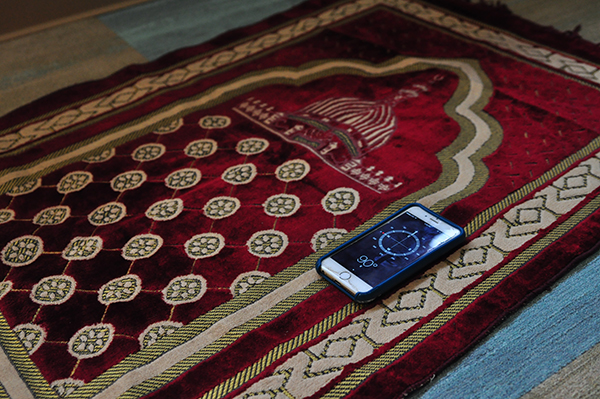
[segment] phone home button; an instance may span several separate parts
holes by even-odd
[[[339,277],[343,280],[347,280],[351,278],[351,274],[347,272],[341,272],[339,275]]]

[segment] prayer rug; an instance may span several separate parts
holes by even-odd
[[[202,46],[181,50],[148,65],[130,67],[107,79],[66,89],[0,119],[0,345],[0,391],[4,396],[56,398],[175,397],[179,398],[308,397],[398,397],[422,384],[489,332],[501,319],[550,284],[596,246],[600,224],[599,51],[589,43],[526,23],[499,9],[448,1],[454,11],[414,0],[314,0],[254,26],[224,35]],[[329,248],[357,234],[411,201],[426,205],[466,228],[468,243],[408,283],[371,305],[356,305],[314,273],[315,260]]]

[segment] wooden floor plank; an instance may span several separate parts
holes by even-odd
[[[98,15],[144,2],[149,0],[55,0],[51,1],[39,0],[22,0],[18,1],[8,1],[0,2],[0,41],[22,36],[75,21]]]
[[[0,116],[16,108],[57,90],[79,83],[105,77],[128,65],[146,62],[145,58],[104,25],[95,19],[87,19],[0,43]]]
[[[148,59],[155,59],[173,50],[199,44],[227,31],[256,23],[276,13],[284,11],[304,1],[305,0],[206,0],[202,1],[192,0],[180,0],[176,2],[168,0],[157,0],[131,8],[102,16],[98,18]]]

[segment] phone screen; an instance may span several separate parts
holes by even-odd
[[[374,287],[410,265],[419,258],[431,252],[455,236],[458,232],[452,230],[445,232],[438,229],[431,224],[412,214],[408,210],[373,231],[359,240],[335,253],[331,257],[368,284]]]

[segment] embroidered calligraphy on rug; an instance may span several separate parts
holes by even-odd
[[[406,0],[352,0],[338,3],[309,2],[280,17],[276,25],[252,27],[131,72],[127,70],[89,88],[59,93],[3,119],[0,140],[0,247],[0,334],[3,394],[25,391],[40,397],[99,398],[157,396],[188,398],[260,397],[393,397],[421,383],[465,350],[509,312],[559,276],[575,258],[594,248],[599,216],[600,163],[598,129],[600,72],[595,64],[423,3]],[[324,282],[314,271],[315,260],[335,244],[359,232],[410,202],[421,202],[466,228],[469,243],[373,305],[357,305]]]

